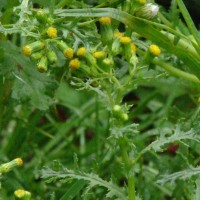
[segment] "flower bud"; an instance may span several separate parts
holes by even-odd
[[[111,18],[109,17],[101,17],[99,21],[101,26],[100,27],[101,39],[102,43],[106,45],[110,45],[112,41],[113,37],[113,32],[111,24]]]
[[[114,39],[112,45],[112,49],[111,47],[112,52],[116,55],[120,53],[120,45],[121,47],[120,42],[120,38],[123,37],[123,33],[119,32],[115,32],[114,35]]]
[[[57,62],[57,56],[55,52],[54,51],[50,51],[47,53],[47,57],[50,63],[52,64]]]
[[[153,44],[151,46],[150,44],[149,50],[152,55],[156,56],[160,55],[161,51],[159,47],[157,45]]]
[[[68,47],[68,46],[64,41],[61,41],[57,42],[58,49],[59,48],[62,52],[66,58],[71,59],[73,58],[74,54],[74,50],[72,48]]]
[[[77,55],[78,57],[82,57],[86,54],[86,50],[87,51],[85,47],[80,47],[77,51]]]
[[[38,21],[42,23],[46,23],[48,18],[47,13],[45,10],[41,9],[39,9],[36,13],[36,17]]]
[[[34,60],[39,60],[42,56],[43,55],[39,52],[35,52],[37,53],[33,53],[31,56],[31,59]]]
[[[47,57],[43,56],[38,63],[37,66],[38,71],[42,73],[47,71],[48,69],[47,63],[48,65]]]
[[[69,63],[69,67],[74,70],[79,68],[80,66],[80,61],[76,58],[77,59],[72,59]]]
[[[31,198],[31,193],[28,191],[26,191],[22,189],[19,189],[15,191],[14,194],[16,198],[17,199],[26,200],[30,200]]]
[[[106,55],[105,51],[97,51],[93,53],[94,58],[99,59],[104,59]]]
[[[35,41],[37,42],[34,42],[25,46],[24,45],[22,50],[24,55],[29,56],[34,52],[36,52],[44,48],[45,46],[45,44],[44,43],[40,41]]]
[[[122,45],[122,52],[124,55],[124,57],[127,58],[125,59],[129,61],[132,55],[131,42],[131,38],[129,37],[122,37],[120,38],[120,42]]]
[[[47,30],[47,34],[50,38],[54,38],[57,37],[57,29],[53,27],[49,27]]]
[[[120,105],[114,105],[113,108],[113,112],[116,113],[121,112],[121,110],[122,110]]]
[[[152,19],[156,17],[158,13],[159,9],[158,5],[152,4],[153,3],[150,3],[146,4],[140,8],[136,10],[135,15],[142,18],[148,19]]]
[[[103,60],[101,66],[102,69],[107,72],[111,72],[109,71],[113,68],[114,62],[112,59],[113,58],[106,58],[104,59]]]
[[[0,164],[0,175],[2,173],[6,173],[10,171],[15,167],[17,166],[21,167],[23,164],[23,160],[21,158],[17,158],[7,163],[2,164],[1,166]]]
[[[119,105],[114,105],[113,108],[112,112],[114,117],[119,120],[126,121],[128,120],[128,114],[123,111],[121,106]]]
[[[131,47],[132,51],[136,53],[136,51],[137,49],[135,44],[133,43],[131,43]]]
[[[71,48],[66,48],[64,51],[64,56],[69,59],[72,59],[74,55],[74,50]]]

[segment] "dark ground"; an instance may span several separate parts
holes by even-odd
[[[199,28],[200,26],[200,0],[183,0],[183,1],[185,4],[189,12],[195,23]],[[167,10],[170,6],[171,1],[169,0],[156,0],[157,3],[164,6]]]

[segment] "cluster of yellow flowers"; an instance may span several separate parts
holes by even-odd
[[[56,63],[58,59],[57,54],[53,51],[48,49],[49,47],[47,40],[48,39],[53,41],[52,44],[56,44],[56,47],[63,53],[64,57],[68,59],[68,65],[71,70],[75,70],[81,68],[79,67],[87,65],[89,66],[96,65],[96,63],[102,65],[108,65],[114,63],[109,59],[113,56],[120,54],[129,62],[132,57],[137,53],[137,49],[135,44],[133,43],[131,38],[125,34],[118,31],[113,31],[112,25],[112,21],[110,17],[101,17],[99,20],[100,23],[101,39],[103,45],[107,46],[108,52],[104,50],[97,50],[92,52],[84,47],[81,47],[75,50],[69,46],[63,41],[59,39],[58,34],[58,30],[54,27],[51,26],[46,29],[46,40],[36,41],[30,44],[24,46],[22,50],[23,54],[32,58],[32,59],[37,61],[37,68],[39,72],[46,72],[48,69],[48,64],[52,64]],[[154,56],[158,56],[161,52],[160,48],[157,45],[153,44],[149,48],[149,52]],[[143,0],[140,0],[139,3],[144,4],[147,2]],[[109,58],[107,58],[107,54],[109,54]]]

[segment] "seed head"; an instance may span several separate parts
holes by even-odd
[[[136,16],[147,19],[152,19],[156,17],[158,13],[159,9],[158,5],[150,3],[146,4],[137,10],[135,13]]]

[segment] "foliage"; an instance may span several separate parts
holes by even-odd
[[[124,199],[132,200],[167,199],[196,200],[200,199],[200,170],[199,166],[200,138],[199,131],[200,109],[199,103],[200,89],[200,49],[199,30],[193,21],[182,0],[172,0],[169,10],[155,4],[153,0],[144,1],[140,0],[127,1],[113,0],[109,1],[105,0],[96,1],[90,0],[81,1],[57,0],[45,1],[32,0],[4,1],[0,0],[0,143],[1,147],[0,152],[0,200],[25,199],[86,199]],[[23,165],[21,169],[15,167]]]

